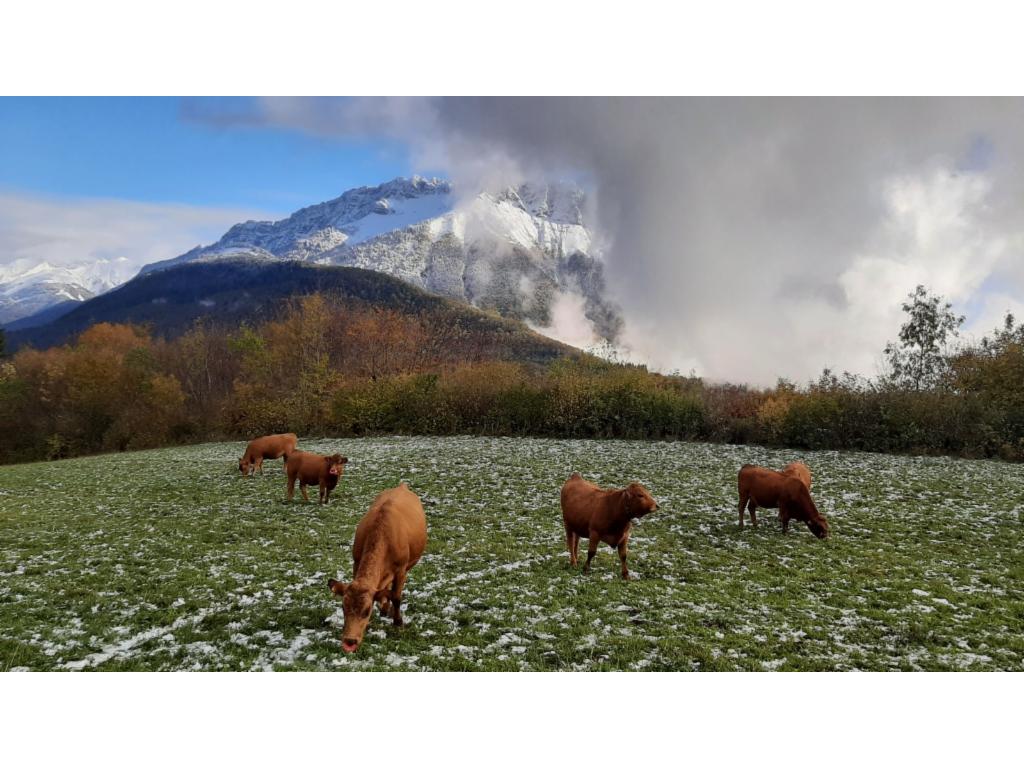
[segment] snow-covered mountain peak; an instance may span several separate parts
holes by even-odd
[[[131,278],[135,272],[127,258],[120,257],[116,259],[100,259],[93,261],[86,261],[64,265],[54,265],[46,261],[34,263],[26,259],[20,259],[5,265],[0,265],[0,293],[7,294],[14,288],[31,284],[52,283],[59,283],[79,286],[89,293],[101,293]]]
[[[324,253],[347,243],[361,242],[393,229],[409,226],[446,213],[454,204],[451,187],[448,181],[414,176],[410,178],[397,178],[374,187],[354,188],[331,200],[303,208],[279,221],[249,221],[235,225],[215,244],[193,250],[181,257],[144,268],[143,272],[185,261],[214,258],[227,254],[234,255],[249,251],[255,254],[268,254],[281,258],[314,259]]]
[[[525,183],[515,187],[509,187],[494,198],[499,202],[507,202],[525,211],[531,215],[558,223],[584,226],[583,210],[585,202],[585,193],[580,187],[570,182],[558,182],[545,184]]]

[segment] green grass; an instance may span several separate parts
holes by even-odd
[[[305,449],[343,452],[352,459],[329,507],[285,501],[281,462],[267,463],[265,478],[242,479],[236,471],[242,443],[214,444],[0,468],[0,669],[202,669],[671,670],[1024,669],[1024,554],[1021,547],[1024,467],[1000,463],[826,452],[798,454],[757,448],[698,444],[462,438],[300,440]],[[427,554],[410,575],[404,606],[408,626],[398,631],[376,616],[358,654],[340,652],[340,605],[325,587],[328,576],[352,577],[350,547],[355,526],[377,491],[405,479],[424,498],[430,533]],[[589,577],[568,568],[558,505],[559,486],[573,469],[607,486],[643,481],[663,508],[637,524],[631,544],[632,582],[620,581],[616,553],[604,546]],[[832,539],[819,542],[800,524],[784,537],[773,512],[763,512],[760,530],[736,528],[736,470],[746,461],[778,467],[797,457],[809,462],[815,474],[813,496],[831,522]]]

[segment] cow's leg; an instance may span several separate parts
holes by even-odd
[[[600,536],[595,530],[589,531],[588,546],[588,554],[586,562],[583,569],[583,573],[589,573],[591,561],[596,555],[600,542]]]
[[[380,614],[382,618],[392,617],[392,605],[390,596],[394,587],[394,579],[388,587],[386,587],[388,594],[379,598],[378,605]]]
[[[324,484],[320,483],[318,487],[319,493],[318,500],[320,504],[326,504],[326,488]]]
[[[294,488],[296,480],[296,476],[292,475],[289,475],[288,480],[287,497],[290,502],[293,498],[294,494]]]
[[[755,501],[751,498],[748,504],[748,510],[750,514],[752,526],[756,528],[758,527],[758,523],[756,515],[756,511],[758,507]]]
[[[782,525],[782,530],[784,534],[788,532],[790,517],[788,510],[784,506],[780,505],[780,518]]]
[[[628,539],[624,539],[618,544],[617,549],[621,566],[621,573],[623,580],[629,580],[629,574],[627,566],[628,544]]]
[[[739,512],[739,527],[742,528],[744,527],[744,512],[748,502],[749,494],[740,493]]]
[[[394,626],[399,627],[403,627],[404,621],[401,612],[401,603],[402,593],[408,572],[403,570],[396,574],[392,585],[391,596],[391,612]]]
[[[577,556],[578,545],[579,537],[567,526],[565,527],[567,548],[570,558],[570,563],[571,567],[575,567],[578,561]]]
[[[261,457],[257,459],[257,468],[259,472],[260,475],[263,476],[263,458]]]
[[[300,490],[304,500],[308,502],[309,500],[306,488],[306,483],[300,480]]]

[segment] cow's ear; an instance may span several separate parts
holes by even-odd
[[[333,579],[328,579],[328,586],[335,595],[343,596],[349,585],[346,583],[340,582]]]
[[[341,456],[340,459],[340,463],[343,464],[347,464],[349,460],[346,456]]]
[[[390,600],[390,591],[386,589],[380,589],[375,593],[374,597],[374,601],[379,602],[386,598]]]

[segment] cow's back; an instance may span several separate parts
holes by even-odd
[[[357,526],[353,548],[354,560],[359,561],[371,535],[386,536],[388,548],[394,557],[405,562],[407,568],[417,563],[425,550],[427,539],[427,530],[425,512],[418,496],[403,483],[397,487],[385,490],[375,498],[369,510]]]
[[[324,466],[324,457],[319,454],[297,450],[289,454],[286,463],[286,470],[289,476],[297,476],[306,484],[318,483],[321,471]]]
[[[247,452],[253,456],[258,456],[264,458],[278,458],[295,452],[297,444],[297,436],[293,433],[262,436],[249,442]]]
[[[581,535],[587,535],[583,531],[589,532],[593,518],[604,505],[607,491],[584,479],[578,473],[574,473],[563,485],[561,492],[561,505],[564,524]]]
[[[748,491],[755,487],[764,483],[773,474],[779,474],[765,468],[755,465],[747,464],[742,466],[738,473],[738,485],[741,493]]]
[[[741,498],[746,497],[752,498],[757,505],[765,507],[773,507],[777,506],[779,498],[783,491],[785,481],[794,479],[773,470],[753,465],[743,465],[738,474],[738,487]]]
[[[265,453],[273,454],[271,458],[277,458],[281,456],[287,456],[296,451],[297,445],[297,436],[293,433],[285,433],[266,436],[264,449]]]
[[[796,461],[787,465],[782,469],[782,474],[796,478],[802,482],[810,491],[812,481],[809,467],[804,462]]]
[[[409,568],[419,560],[425,549],[427,537],[427,529],[425,513],[421,501],[417,495],[411,491],[404,482],[400,485],[381,494],[381,513],[388,519],[386,529],[393,538],[393,544],[397,554],[407,553]]]

